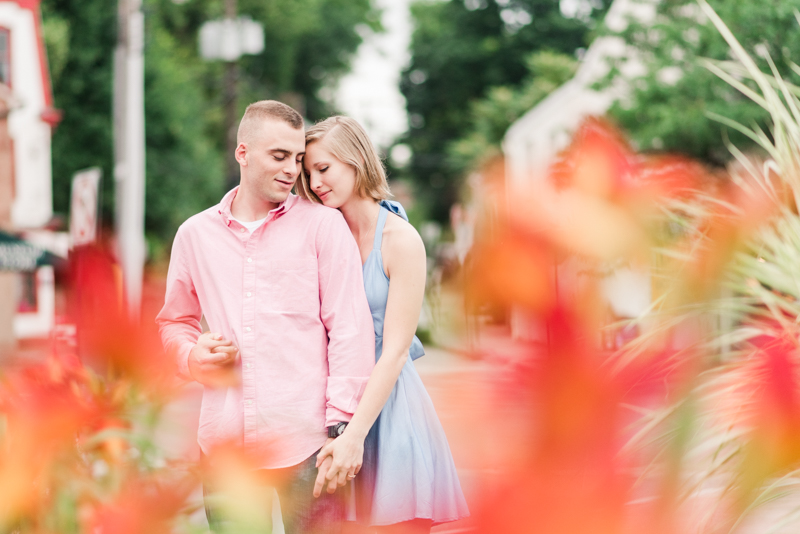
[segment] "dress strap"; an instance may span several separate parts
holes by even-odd
[[[387,209],[381,206],[378,219],[376,226],[374,239],[373,246],[373,250],[380,250],[382,241],[382,235],[388,213],[389,213]]]
[[[378,203],[389,211],[401,217],[407,222],[409,221],[408,217],[403,207],[399,202],[388,200],[383,200]]]

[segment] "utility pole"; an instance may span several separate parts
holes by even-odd
[[[227,191],[239,184],[239,167],[235,157],[237,130],[237,92],[238,64],[237,59],[225,61],[224,86],[224,128],[226,137],[225,142],[225,183]],[[232,22],[237,19],[237,0],[225,0],[225,19]]]
[[[116,226],[118,254],[122,269],[125,300],[131,319],[139,320],[145,256],[144,220],[145,164],[144,120],[144,61],[143,56],[144,34],[144,16],[141,10],[143,0],[118,0],[118,38],[114,64],[114,122]]]

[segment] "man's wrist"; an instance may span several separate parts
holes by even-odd
[[[198,367],[199,363],[195,357],[193,356],[194,352],[198,345],[196,343],[190,350],[187,357],[187,370],[190,378],[198,382],[198,378],[195,374],[195,371],[199,371]]]

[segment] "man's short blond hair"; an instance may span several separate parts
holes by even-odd
[[[361,197],[373,199],[379,201],[392,197],[387,180],[385,169],[378,153],[362,126],[354,119],[344,116],[333,116],[318,123],[308,129],[305,135],[306,147],[324,139],[326,148],[334,157],[354,168],[356,172],[355,189]],[[308,178],[304,171],[297,183],[296,189],[299,196],[322,203],[311,189]]]
[[[237,133],[237,144],[247,142],[259,124],[266,120],[279,120],[286,123],[295,129],[299,129],[303,128],[304,124],[302,116],[293,108],[281,102],[273,100],[263,100],[251,104],[247,107],[239,125]]]

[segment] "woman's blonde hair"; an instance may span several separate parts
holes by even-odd
[[[353,119],[345,116],[332,116],[314,125],[307,130],[305,135],[306,147],[325,138],[327,150],[340,161],[349,165],[355,169],[356,173],[355,189],[361,197],[372,198],[377,201],[389,198],[391,194],[388,184],[385,170],[377,151],[361,125]],[[321,203],[319,199],[310,187],[308,176],[303,171],[297,183],[297,194],[301,197]]]

